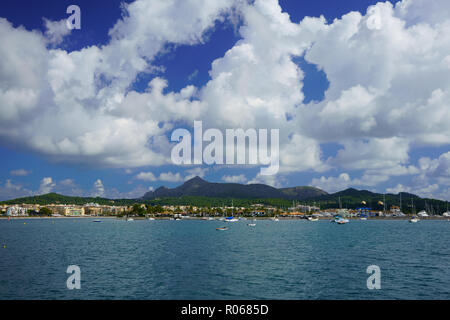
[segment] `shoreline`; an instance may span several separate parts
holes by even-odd
[[[54,219],[87,219],[100,220],[105,219],[126,220],[126,217],[106,216],[78,216],[44,217],[27,216],[15,217],[0,216],[0,220],[8,220],[9,217],[11,221],[12,220],[30,220],[39,219],[47,220]],[[367,220],[362,220],[358,217],[351,217],[345,218],[351,221],[408,221],[412,217],[407,216],[405,217],[377,217],[367,218]],[[449,217],[436,216],[432,217],[426,217],[418,218],[422,221],[450,221]],[[223,221],[218,218],[214,218],[214,220],[205,220],[204,217],[189,217],[180,219],[186,221],[192,220],[205,221]],[[300,221],[304,220],[309,222],[306,218],[290,217],[277,217],[281,221]],[[244,221],[253,221],[254,219],[258,221],[270,221],[273,217],[260,217],[256,218],[250,217],[243,217],[247,220],[241,220]],[[319,217],[319,221],[329,221],[333,220],[333,217]],[[161,220],[172,220],[168,217],[151,217],[155,219],[154,221]],[[134,220],[148,220],[148,217],[128,217]]]

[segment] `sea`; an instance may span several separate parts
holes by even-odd
[[[130,222],[117,219],[101,219],[102,223],[94,223],[92,218],[27,219],[0,220],[0,299],[67,300],[78,299],[198,300],[251,300],[255,299],[306,300],[388,299],[417,300],[450,299],[450,221],[422,221],[413,224],[406,221],[352,220],[347,224],[341,225],[325,220],[314,222],[304,220],[258,221],[254,227],[247,226],[250,221],[233,222],[192,220],[137,220]],[[74,284],[70,266],[77,266],[80,287],[74,289],[68,282]],[[217,227],[228,226],[227,231],[216,231]],[[375,276],[371,265],[379,268]],[[379,286],[374,288],[374,275]]]

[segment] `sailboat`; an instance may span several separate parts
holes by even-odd
[[[233,199],[232,202],[232,212],[231,216],[226,218],[225,221],[228,222],[236,222],[240,220],[236,218],[234,218],[233,213],[234,215],[234,210]]]
[[[253,217],[252,222],[248,223],[247,225],[251,227],[256,227],[256,218],[254,218]]]
[[[446,212],[443,213],[443,216],[446,217],[450,217],[450,214],[448,206],[448,201],[447,203],[447,208]]]
[[[412,205],[412,212],[414,216],[408,221],[411,223],[416,223],[420,221],[420,219],[416,216],[415,215],[414,202],[412,198],[411,197]]]

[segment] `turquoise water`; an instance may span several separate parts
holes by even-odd
[[[307,299],[450,299],[450,221],[424,221],[414,224],[403,221],[352,221],[344,226],[324,221],[315,222],[301,221],[258,221],[256,227],[248,227],[246,222],[226,223],[215,221],[142,221],[127,222],[108,218],[101,223],[92,223],[91,219],[0,220],[0,299]],[[366,268],[370,265],[378,265],[381,269],[381,290],[368,290],[366,284],[367,277]],[[78,265],[81,269],[81,290],[67,290],[66,283],[68,276],[66,270],[69,265]],[[215,228],[227,224],[229,231],[216,231]]]

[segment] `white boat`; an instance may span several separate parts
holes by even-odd
[[[349,220],[347,219],[345,219],[339,216],[338,216],[331,222],[334,222],[338,224],[345,224],[349,222]]]
[[[135,220],[132,218],[127,218],[127,220],[125,221],[130,222]]]
[[[414,217],[410,219],[409,222],[412,223],[416,223],[420,221],[420,219],[416,217]]]
[[[429,216],[426,211],[422,210],[423,211],[420,211],[417,215],[420,217],[429,217]]]
[[[256,223],[249,223],[248,226],[253,227],[257,226],[256,225]]]
[[[154,218],[148,218],[149,221],[154,221],[156,219]]]
[[[308,221],[314,222],[319,220],[319,218],[317,217],[308,217]]]
[[[270,219],[273,220],[271,221],[277,222],[280,220],[276,217],[274,217]]]
[[[362,218],[359,219],[362,220],[364,221],[368,219],[366,217],[362,217]]]

